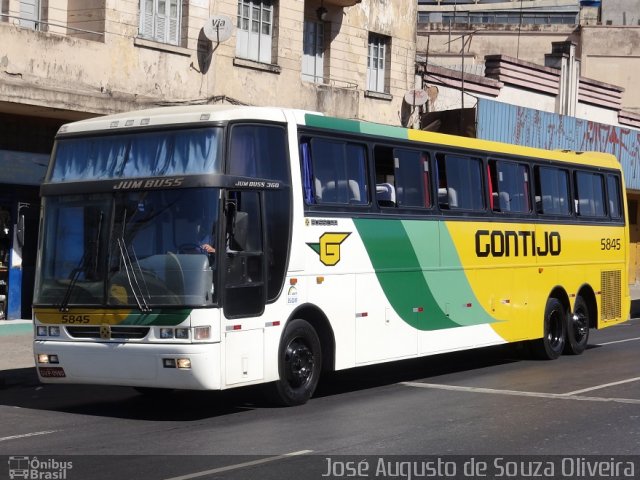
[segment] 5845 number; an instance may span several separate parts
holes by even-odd
[[[621,240],[618,238],[603,238],[600,240],[601,250],[620,250],[621,248]]]

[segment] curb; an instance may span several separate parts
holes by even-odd
[[[29,333],[29,334],[33,334],[33,321],[2,321],[0,324],[0,336],[21,335]]]

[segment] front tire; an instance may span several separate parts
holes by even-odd
[[[578,355],[584,352],[588,343],[590,319],[589,310],[588,306],[582,297],[577,297],[574,306],[574,312],[568,314],[567,319],[566,340],[564,350],[566,354]]]
[[[549,298],[546,305],[544,317],[544,332],[542,338],[534,341],[532,344],[532,349],[535,356],[540,359],[547,360],[553,360],[558,358],[562,353],[565,345],[566,329],[565,310],[561,302],[555,298]]]
[[[315,330],[307,321],[300,319],[294,319],[286,327],[280,345],[278,357],[278,366],[280,379],[273,385],[274,402],[284,406],[290,406],[301,405],[307,402],[314,392],[319,380],[322,364],[321,343]]]

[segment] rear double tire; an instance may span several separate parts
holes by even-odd
[[[271,387],[271,397],[274,403],[284,406],[302,405],[308,401],[315,391],[319,380],[322,364],[322,354],[320,340],[315,330],[307,321],[300,319],[293,319],[286,327],[281,340],[278,356],[279,379]]]
[[[569,313],[567,317],[566,342],[565,341],[564,353],[575,355],[583,353],[586,348],[588,343],[589,333],[590,318],[588,305],[582,297],[578,296],[576,299],[573,313]]]
[[[544,329],[542,338],[534,341],[531,345],[533,354],[539,359],[550,360],[556,359],[562,354],[565,347],[566,329],[566,316],[563,304],[556,298],[551,297],[547,301],[544,316]]]

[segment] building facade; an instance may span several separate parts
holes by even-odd
[[[589,78],[622,87],[622,108],[640,114],[640,87],[632,74],[640,69],[640,24],[638,20],[640,0],[525,0],[521,1],[467,0],[452,2],[441,0],[418,0],[418,24],[417,51],[429,55],[432,64],[460,68],[463,56],[468,73],[477,73],[484,62],[484,55],[500,54],[537,64],[543,64],[553,42],[571,41],[576,44],[576,55],[581,61],[582,74]]]
[[[0,261],[0,317],[18,318],[30,316],[39,206],[38,187],[44,176],[56,129],[68,121],[154,106],[223,103],[300,108],[338,116],[398,125],[403,121],[403,94],[415,88],[415,47],[417,4],[412,0],[0,0]]]

